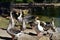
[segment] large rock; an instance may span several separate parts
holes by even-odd
[[[49,37],[45,36],[41,36],[43,37],[39,38],[39,40],[50,40]]]
[[[22,34],[18,39],[19,40],[50,40],[49,37],[45,36],[43,36],[40,38],[36,36],[26,34]],[[26,30],[23,32],[30,33],[36,34],[37,33],[33,30]]]
[[[39,39],[35,36],[27,35],[28,34],[24,34],[22,35],[17,39],[20,40],[37,40]]]
[[[50,40],[49,37],[45,36],[43,36],[39,38],[37,36],[33,36],[26,34],[21,35],[18,39],[19,40]]]
[[[52,37],[52,40],[60,40],[60,33],[54,33]]]

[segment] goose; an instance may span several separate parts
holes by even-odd
[[[57,31],[55,29],[54,18],[52,18],[51,22],[46,22],[42,21],[41,24],[42,22],[41,27],[42,25],[45,29],[43,30],[47,30],[46,31],[50,29],[50,27],[52,31]]]
[[[35,24],[37,24],[37,26],[35,27],[37,27],[39,31],[44,31],[42,26],[40,24],[40,20],[36,20]]]
[[[22,23],[22,30],[25,30],[26,28],[26,24],[27,24],[32,21],[33,18],[34,20],[34,16],[33,16],[29,14],[28,13],[25,17],[24,15],[22,10],[20,10],[20,15],[16,18],[18,18],[18,22]],[[22,17],[23,15],[24,17]],[[18,14],[18,13],[17,12],[17,14]]]
[[[56,32],[55,28],[56,30],[55,26],[54,19],[53,17],[51,22],[52,28],[52,29],[55,33]]]
[[[21,22],[22,22],[23,18],[22,16],[23,14],[21,9],[20,12],[20,13],[18,17],[18,21]],[[17,14],[18,14],[18,13],[17,12]]]
[[[11,35],[12,36],[12,40],[15,40],[13,39],[17,38],[22,34],[20,30],[19,31],[15,29],[15,25],[14,20],[12,14],[12,10],[10,13],[10,19],[9,24],[7,29],[7,33]]]
[[[54,24],[54,19],[53,17],[51,22],[52,26],[56,26]]]
[[[37,34],[38,37],[41,37],[44,33],[44,29],[40,24],[40,20],[38,20],[36,19],[34,23],[35,25],[33,27]],[[35,27],[36,28],[34,28],[34,27]]]
[[[20,13],[18,17],[16,18],[18,18],[18,22],[22,23],[22,29],[25,30],[26,28],[26,22],[27,24],[33,20],[30,19],[35,19],[33,18],[35,17],[29,14],[25,16],[24,15],[22,12],[22,10],[20,10]],[[17,12],[17,14],[18,14],[18,13]],[[25,17],[22,17],[23,16]]]
[[[22,33],[24,29],[25,31],[26,27],[26,23],[24,19],[25,18],[21,16],[24,16],[22,12],[22,10],[20,10],[20,13],[18,17],[17,18],[19,23],[22,23],[22,31],[21,29]]]
[[[51,25],[52,23],[52,28],[54,32],[58,32],[56,27],[55,24],[54,18],[52,18]]]

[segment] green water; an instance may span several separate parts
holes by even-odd
[[[55,25],[56,27],[60,27],[60,18],[55,18]]]

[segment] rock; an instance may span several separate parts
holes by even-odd
[[[41,36],[43,37],[39,38],[39,40],[50,40],[49,37],[45,36]]]
[[[21,35],[18,39],[19,40],[37,40],[39,39],[35,36],[31,36],[27,34],[25,34]]]
[[[21,35],[18,39],[19,40],[50,40],[49,37],[45,36],[43,36],[40,38],[36,37],[38,36],[33,36],[26,34]]]
[[[54,33],[52,37],[52,40],[60,40],[60,33]]]

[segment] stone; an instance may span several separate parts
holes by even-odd
[[[39,40],[50,40],[49,37],[45,36],[41,36],[43,37],[39,38]]]
[[[51,39],[54,40],[60,40],[60,33],[54,33]]]
[[[18,39],[19,40],[38,40],[38,38],[37,37],[26,34],[21,35]]]

